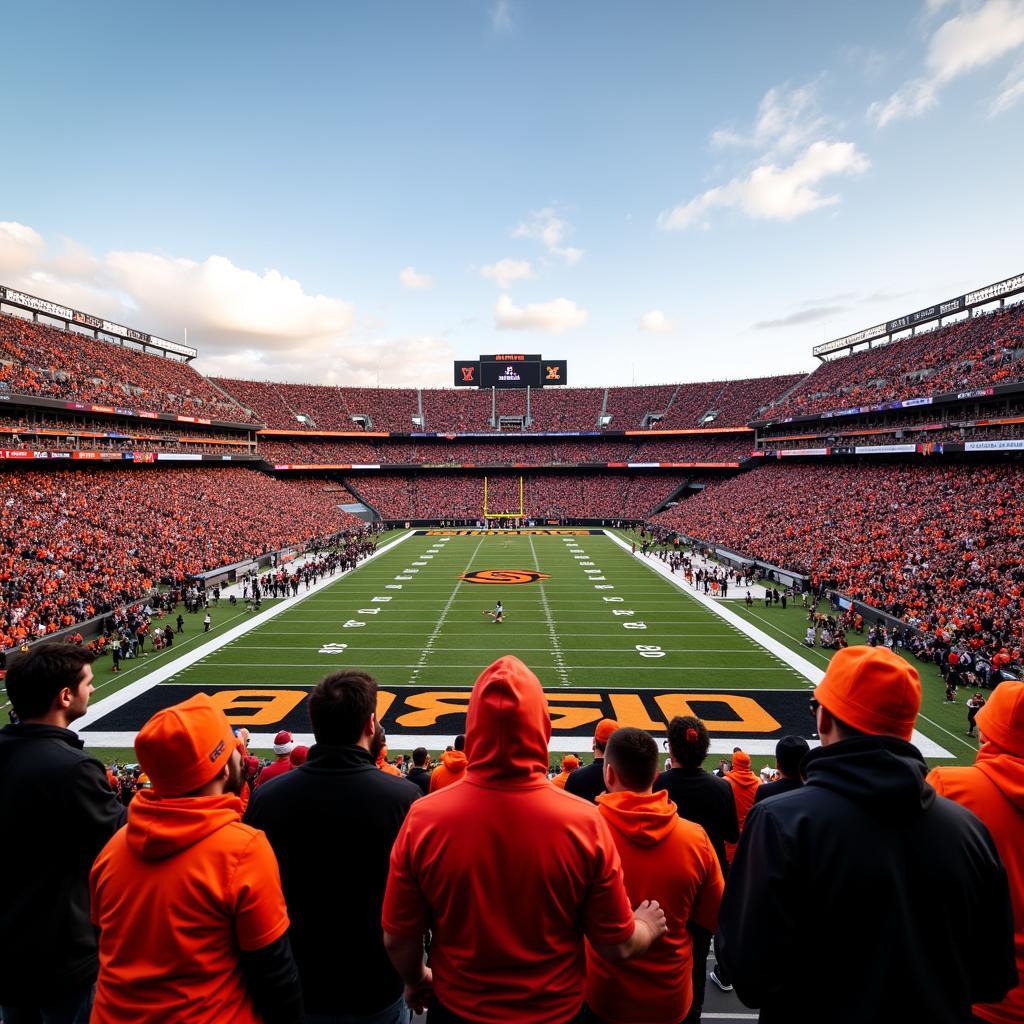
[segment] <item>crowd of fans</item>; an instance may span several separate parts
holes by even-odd
[[[1004,648],[1012,652],[1024,644],[1024,502],[1024,466],[1016,463],[985,466],[928,462],[922,465],[767,465],[705,488],[697,495],[654,517],[657,523],[683,534],[809,576],[811,585],[831,588],[948,640],[965,638],[974,649],[985,651],[990,661]]]
[[[755,774],[749,754],[736,745],[714,773],[704,768],[712,744],[708,724],[691,715],[670,718],[664,754],[651,732],[605,718],[595,724],[590,765],[571,755],[549,769],[552,713],[537,676],[515,655],[500,656],[478,676],[468,702],[465,728],[431,771],[424,746],[392,763],[379,720],[378,682],[357,667],[334,671],[315,684],[300,714],[316,742],[305,750],[286,729],[273,736],[273,760],[264,764],[251,753],[249,729],[232,727],[222,707],[204,691],[154,713],[134,738],[137,763],[104,770],[70,727],[89,712],[93,658],[83,650],[57,642],[17,655],[7,673],[12,722],[0,731],[0,817],[11,824],[0,847],[0,873],[14,881],[0,905],[0,1017],[8,1024],[40,1019],[59,1024],[224,1020],[281,1024],[404,1024],[427,1009],[429,1024],[700,1024],[708,981],[776,1021],[841,1023],[1016,1024],[1024,1012],[1024,811],[1019,800],[1024,753],[1024,682],[1006,681],[973,711],[982,740],[975,766],[929,769],[914,739],[923,693],[917,670],[889,650],[860,646],[837,651],[810,699],[816,750],[796,729],[775,743],[775,766]]]
[[[273,464],[314,465],[320,464],[467,465],[505,465],[524,466],[604,464],[611,462],[635,462],[736,463],[750,455],[753,445],[751,437],[720,436],[683,438],[573,441],[565,440],[449,441],[383,441],[373,442],[347,439],[327,440],[264,440],[259,443],[259,454]]]
[[[242,468],[222,467],[209,470],[169,468],[106,468],[89,471],[5,473],[0,508],[0,650],[71,625],[139,598],[161,584],[177,585],[194,574],[330,534],[362,522],[337,507],[354,499],[335,485],[329,491],[323,481],[278,479]]]
[[[13,316],[0,313],[0,388],[16,393],[152,411],[159,411],[236,422],[247,422],[250,418],[236,402],[224,394],[183,361],[154,355]]]
[[[638,519],[646,517],[661,503],[670,498],[684,481],[679,475],[656,473],[599,475],[592,474],[492,475],[487,478],[487,513],[520,515],[520,478],[522,482],[522,515],[534,518],[617,518]],[[484,476],[478,475],[440,472],[410,475],[375,474],[351,478],[348,485],[387,520],[440,519],[476,519],[484,513]]]
[[[1024,363],[1018,361],[1024,347],[1024,307],[1016,306],[977,316],[940,328],[824,362],[784,400],[764,412],[761,418],[771,420],[943,393],[965,391],[1024,379]]]

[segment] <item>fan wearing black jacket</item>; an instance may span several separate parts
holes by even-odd
[[[917,670],[887,648],[858,646],[838,651],[811,701],[822,746],[803,759],[806,786],[755,805],[749,812],[726,888],[715,947],[742,1002],[760,1009],[761,1024],[859,1024],[964,1023],[972,1020],[971,1003],[1000,1001],[1016,983],[1013,919],[1006,873],[987,829],[972,812],[938,795],[925,781],[927,766],[911,740],[922,694]]]
[[[0,876],[6,883],[0,914],[0,1018],[35,1019],[71,1024],[88,1019],[98,967],[97,943],[89,912],[89,872],[96,855],[126,820],[126,812],[112,790],[102,764],[84,752],[84,742],[68,726],[85,715],[92,690],[92,652],[64,641],[38,644],[11,659],[6,679],[7,694],[19,722],[0,728],[0,818],[4,823],[0,852]]]
[[[618,727],[618,723],[610,719],[602,719],[597,725],[593,742],[594,759],[592,763],[569,773],[565,783],[565,791],[594,803],[597,797],[606,791],[604,779],[604,753],[608,740]]]

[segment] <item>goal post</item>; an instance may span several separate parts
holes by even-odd
[[[524,517],[524,483],[522,475],[518,479],[518,487],[519,505],[518,510],[495,512],[490,511],[489,506],[489,479],[486,475],[484,478],[484,503],[483,513],[485,519],[497,518],[520,517]]]

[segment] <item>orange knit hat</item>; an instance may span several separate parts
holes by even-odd
[[[815,699],[832,714],[851,727],[867,734],[894,736],[910,742],[921,701],[921,685],[918,673],[907,661],[886,648],[858,645],[841,649],[834,655],[824,676],[814,692]]]
[[[230,725],[223,711],[215,705],[208,695],[200,693],[179,704],[162,710],[153,715],[136,736],[135,749],[141,767],[151,780],[153,791],[158,797],[174,797],[193,792],[212,780],[222,769],[237,745]]]

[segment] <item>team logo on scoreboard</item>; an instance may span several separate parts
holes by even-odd
[[[551,381],[557,381],[561,380],[560,366],[552,366],[548,365],[546,368],[546,380]]]
[[[476,369],[476,366],[464,366],[460,368],[462,375],[464,383],[473,383]]]
[[[550,578],[548,574],[530,570],[499,569],[495,570],[483,570],[468,572],[458,578],[466,582],[481,584],[515,585],[531,583]]]

